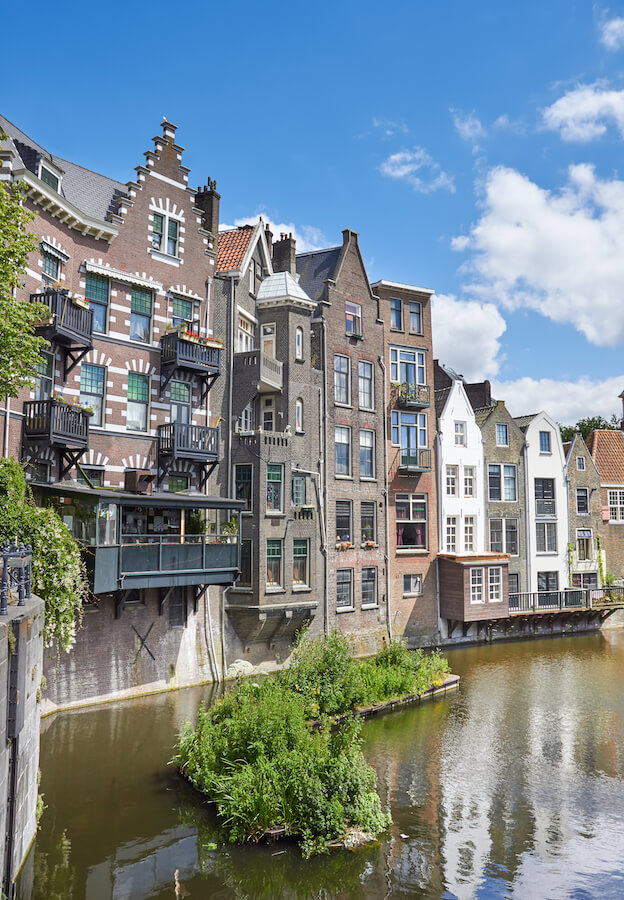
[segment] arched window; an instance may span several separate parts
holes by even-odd
[[[303,359],[303,330],[300,326],[296,328],[295,343],[295,357],[298,361]]]
[[[296,401],[295,410],[296,428],[296,432],[303,432],[303,401],[299,397]]]

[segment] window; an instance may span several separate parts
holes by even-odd
[[[557,552],[557,545],[556,522],[536,522],[536,553],[553,553]]]
[[[189,486],[189,475],[170,474],[168,480],[168,488],[170,492],[179,492],[188,490]]]
[[[624,521],[624,490],[616,490],[608,490],[609,522]]]
[[[516,466],[512,465],[488,464],[488,494],[489,500],[494,500],[517,501],[517,479]],[[502,497],[501,494],[501,486],[502,488]]]
[[[153,215],[152,246],[154,250],[165,252],[171,256],[178,256],[179,225],[178,221],[163,215],[154,213]]]
[[[481,603],[484,601],[483,590],[484,573],[482,568],[470,568],[470,595],[471,603]]]
[[[422,576],[419,574],[408,574],[403,576],[403,596],[417,595],[422,593]]]
[[[273,431],[274,423],[273,398],[268,397],[264,399],[263,418],[262,426],[264,431]]]
[[[417,334],[419,335],[423,333],[422,322],[422,307],[420,302],[414,301],[409,302],[409,330],[411,334]]]
[[[335,475],[351,476],[351,428],[344,426],[335,426]]]
[[[466,422],[454,422],[454,442],[455,446],[459,446],[466,447]]]
[[[471,466],[465,466],[463,471],[464,473],[464,497],[475,497],[475,467]]]
[[[396,509],[396,543],[398,549],[427,549],[427,494],[397,494],[395,499]]]
[[[252,587],[252,541],[249,539],[242,539],[240,543],[241,547],[241,572],[240,577],[236,585],[238,587]]]
[[[425,384],[425,353],[422,351],[417,351],[390,347],[390,381],[396,383],[405,383],[410,385]]]
[[[292,478],[292,501],[294,506],[303,506],[306,502],[306,481],[305,476],[297,475]]]
[[[496,423],[496,446],[508,446],[509,444],[508,425],[503,423]]]
[[[584,561],[592,559],[592,529],[577,529],[577,552],[579,561]]]
[[[44,183],[50,187],[56,192],[58,192],[59,184],[59,178],[54,174],[42,165],[40,172],[40,180]]]
[[[502,599],[502,571],[501,567],[489,567],[488,572],[488,597],[490,603],[500,602]]]
[[[446,465],[446,496],[457,496],[458,467],[453,465]]]
[[[473,552],[475,548],[474,544],[475,526],[475,516],[465,516],[464,521],[464,552]]]
[[[244,511],[252,511],[252,478],[253,468],[251,464],[236,464],[234,467],[235,493],[235,499],[245,501]]]
[[[336,598],[336,603],[337,609],[353,609],[353,569],[337,569],[336,578],[337,589]]]
[[[169,592],[167,601],[168,609],[168,622],[171,627],[182,627],[186,625],[186,617],[187,613],[186,602],[186,588],[182,587],[175,587]]]
[[[262,351],[272,358],[276,358],[276,327],[275,323],[271,323],[262,325]]]
[[[576,488],[576,508],[577,514],[589,514],[589,496],[588,488]]]
[[[425,413],[407,413],[392,411],[391,416],[391,444],[400,446],[405,456],[417,455],[416,450],[427,447],[427,418]]]
[[[376,506],[375,501],[361,501],[361,524],[362,542],[376,542],[377,538],[376,533]]]
[[[490,552],[503,553],[507,553],[511,555],[518,555],[518,520],[515,518],[506,519],[500,518],[494,518],[489,520],[490,540]]]
[[[359,408],[370,410],[374,409],[374,368],[371,362],[360,360],[358,364],[359,403]]]
[[[293,542],[293,585],[300,587],[309,586],[309,543],[307,539],[295,539]]]
[[[446,519],[446,552],[451,553],[455,553],[457,548],[457,517],[453,516],[448,516]]]
[[[81,404],[90,406],[94,411],[91,421],[91,425],[102,426],[104,419],[104,400],[106,373],[106,367],[86,363],[82,363],[80,374],[80,400]]]
[[[555,490],[554,479],[536,478],[534,482],[535,487],[536,509],[536,516],[540,517],[551,516],[556,516]]]
[[[250,432],[254,430],[255,426],[254,404],[251,400],[242,411],[238,421],[238,427],[240,432]]]
[[[539,435],[540,453],[551,453],[551,435],[549,431],[540,431]]]
[[[34,385],[34,400],[47,400],[52,396],[54,368],[54,357],[51,352],[40,350],[40,359],[36,365],[36,370],[38,377]]]
[[[51,284],[53,282],[58,280],[60,268],[60,260],[56,257],[46,251],[42,251],[42,271],[44,286]]]
[[[350,359],[344,356],[334,355],[334,381],[335,403],[350,405]]]
[[[193,318],[193,302],[184,298],[174,296],[172,303],[172,315],[173,325],[180,325],[186,322],[192,322]]]
[[[89,306],[93,313],[93,331],[100,333],[105,333],[107,329],[107,316],[109,297],[109,284],[108,279],[87,273],[86,277],[85,296],[90,301]]]
[[[360,430],[360,478],[375,478],[375,444],[374,440],[375,436],[374,431],[370,430]]]
[[[267,505],[266,503],[267,512],[281,512],[283,508],[283,464],[267,464]]]
[[[538,572],[537,578],[538,582],[538,592],[553,591],[558,591],[558,571],[552,571],[550,572]]]
[[[519,591],[519,573],[508,573],[508,588],[509,594],[517,594]]]
[[[77,480],[79,484],[87,486],[100,487],[104,487],[104,469],[93,468],[85,466],[81,466],[77,471]]]
[[[572,586],[577,588],[592,589],[596,589],[598,584],[597,573],[577,573],[572,575]]]
[[[128,376],[127,403],[127,413],[126,424],[127,430],[136,431],[147,431],[148,419],[149,391],[149,377],[145,375],[129,371]]]
[[[402,301],[397,298],[390,298],[390,325],[391,329],[402,330],[403,326],[402,319]]]
[[[577,470],[582,471],[584,471],[586,467],[585,464],[585,458],[581,456],[576,458],[576,460]]]
[[[49,461],[41,460],[32,460],[28,462],[26,471],[29,476],[30,481],[41,483],[49,483],[50,479],[50,468],[51,464]]]
[[[358,336],[362,336],[361,306],[357,304],[346,302],[345,304],[346,326],[346,333],[349,335]]]
[[[377,567],[364,567],[362,570],[362,607],[370,607],[377,606]]]
[[[352,504],[351,500],[336,500],[336,534],[337,542],[345,542],[352,543]]]
[[[170,381],[170,418],[172,423],[189,424],[191,417],[191,388],[188,383],[179,381]]]
[[[267,568],[266,585],[268,589],[273,588],[277,588],[282,586],[282,539],[267,539]]]
[[[297,326],[295,334],[295,360],[303,360],[303,336],[304,338],[303,329]]]
[[[295,403],[295,429],[297,433],[303,433],[304,428],[303,421],[303,403],[302,399],[298,398]]]
[[[239,315],[237,333],[237,352],[247,352],[254,349],[255,341],[255,324],[244,316]]]
[[[152,297],[151,292],[133,288],[131,296],[130,339],[146,343],[150,342],[152,308]]]

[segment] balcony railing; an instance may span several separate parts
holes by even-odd
[[[217,461],[219,452],[218,430],[215,428],[190,424],[177,423],[158,426],[159,454],[175,458],[192,459],[204,462]]]
[[[30,295],[30,301],[39,303],[48,307],[51,321],[43,321],[36,327],[49,339],[67,345],[91,346],[93,331],[93,311],[77,304],[64,291],[54,291],[50,290]]]
[[[217,567],[217,563],[227,562],[227,567],[237,567],[237,535],[189,535],[185,537],[178,535],[128,535],[122,537],[120,561],[120,570],[121,574],[145,572],[184,572],[203,571]]]
[[[221,358],[221,348],[211,346],[188,338],[176,331],[162,336],[160,341],[161,353],[161,366],[163,370],[170,368],[186,369],[197,372],[216,375],[220,374]]]
[[[419,384],[414,384],[407,382],[399,384],[398,400],[400,406],[407,408],[425,408],[430,406],[430,389],[429,385]]]
[[[590,607],[591,591],[586,589],[572,589],[572,590],[514,593],[509,593],[509,613],[537,612],[541,611],[586,608]]]
[[[259,393],[267,393],[281,391],[283,384],[283,363],[279,361],[260,350],[254,350],[234,354],[234,374],[246,382],[253,381],[257,382]]]
[[[60,401],[50,398],[46,400],[29,401],[24,404],[24,430],[28,439],[46,441],[53,445],[77,448],[87,448],[89,439],[89,415],[82,409],[68,405]]]
[[[427,448],[416,449],[410,448],[408,449],[401,449],[400,452],[398,467],[400,473],[407,474],[430,471],[431,469],[431,450]]]

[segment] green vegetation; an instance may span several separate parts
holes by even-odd
[[[358,663],[351,656],[346,639],[335,631],[328,639],[310,640],[303,636],[295,649],[291,667],[260,682],[240,682],[214,708],[200,708],[196,725],[186,724],[179,739],[176,761],[185,777],[215,805],[231,842],[254,841],[275,830],[299,839],[305,857],[317,854],[361,831],[370,840],[386,829],[391,817],[382,811],[373,769],[366,763],[361,750],[360,719],[351,716],[344,724],[332,725],[331,717],[351,712],[359,706],[423,690],[431,684],[440,683],[448,672],[448,663],[436,653],[409,652],[401,643],[391,644],[373,659]],[[314,728],[313,719],[319,720],[319,728]]]
[[[566,426],[560,425],[561,436],[564,443],[568,442],[572,440],[576,432],[580,432],[585,441],[593,430],[620,430],[620,420],[618,416],[613,414],[610,421],[601,416],[594,416],[578,420],[574,426]]]
[[[44,642],[47,647],[55,640],[60,648],[67,651],[74,642],[76,626],[82,617],[82,603],[87,591],[86,572],[78,546],[56,512],[49,508],[40,508],[35,505],[21,467],[15,459],[0,459],[0,544],[17,536],[25,544],[31,544],[33,549],[32,588],[45,602]]]

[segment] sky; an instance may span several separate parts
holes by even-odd
[[[221,221],[232,226],[264,216],[277,231],[293,231],[300,250],[339,245],[343,228],[357,230],[370,281],[385,279],[433,288],[434,355],[470,380],[491,379],[495,398],[503,399],[514,416],[545,410],[565,425],[587,416],[620,414],[624,379],[624,6],[557,0],[521,3],[399,0],[384,4],[367,0],[319,0],[314,4],[274,2],[198,3],[61,3],[50,21],[49,4],[16,0],[3,14],[3,83],[0,112],[53,153],[123,181],[131,180],[164,115],[176,125],[193,186],[215,177],[221,197]]]

